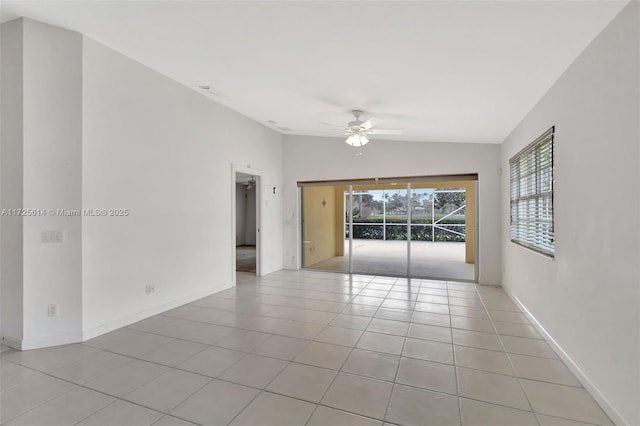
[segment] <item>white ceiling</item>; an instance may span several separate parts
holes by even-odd
[[[385,120],[378,128],[403,128],[404,134],[397,140],[500,143],[575,59],[628,1],[390,1],[386,2],[282,1],[247,2],[243,1],[2,1],[2,21],[24,16],[81,32],[198,91],[198,85],[208,85],[225,95],[222,99],[207,93],[213,99],[270,127],[291,127],[290,134],[326,136],[340,130],[321,123],[343,125],[352,118],[348,111],[356,107]]]

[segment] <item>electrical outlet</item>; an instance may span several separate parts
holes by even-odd
[[[57,317],[58,315],[59,310],[58,308],[58,304],[49,304],[48,307],[48,316],[51,317]]]
[[[155,284],[147,284],[145,288],[145,294],[148,295],[155,293]]]

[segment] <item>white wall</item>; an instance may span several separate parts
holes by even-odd
[[[26,19],[24,24],[23,151],[23,171],[24,207],[77,210],[81,208],[82,146],[82,38],[80,34]],[[24,339],[32,346],[46,345],[53,341],[78,341],[82,330],[81,281],[82,238],[81,217],[49,216],[24,217],[23,243],[24,269]],[[42,232],[46,230],[63,230],[64,243],[42,243]],[[59,317],[47,317],[47,304],[58,304]]]
[[[470,173],[478,173],[479,177],[479,281],[484,284],[501,284],[500,205],[500,180],[498,175],[500,146],[496,144],[463,144],[407,142],[374,140],[364,147],[364,156],[355,157],[356,150],[339,139],[314,137],[286,136],[284,145],[285,183],[285,197],[284,201],[285,227],[284,231],[285,243],[284,251],[285,268],[297,269],[300,240],[298,213],[299,202],[296,181],[435,175]]]
[[[81,275],[81,221],[79,217],[56,216],[50,211],[60,209],[77,209],[81,208],[82,50],[82,38],[80,34],[30,20],[24,19],[3,25],[3,34],[14,31],[8,38],[8,55],[12,55],[3,66],[3,78],[13,78],[9,85],[18,85],[6,93],[16,104],[4,110],[3,122],[3,159],[7,161],[3,166],[3,208],[44,209],[49,214],[2,220],[7,244],[3,244],[3,292],[7,297],[7,304],[16,304],[6,309],[7,324],[3,328],[3,334],[10,339],[10,343],[26,349],[41,346],[78,341],[82,336]],[[64,243],[42,243],[42,231],[63,231]],[[48,317],[48,304],[56,304],[59,308],[57,317]],[[16,35],[21,32],[21,47],[14,43]],[[21,75],[16,75],[16,67],[21,67]],[[4,77],[5,65],[9,75]]]
[[[337,243],[336,238],[340,244],[344,244],[343,230],[344,226],[341,219],[344,214],[337,214],[336,208],[336,192],[342,197],[343,189],[332,186],[313,186],[305,187],[302,196],[303,225],[302,234],[304,241],[302,248],[304,255],[301,263],[302,267],[311,267],[318,263],[336,256]],[[343,203],[340,203],[340,210],[344,211]]]
[[[246,215],[247,193],[246,186],[237,182],[236,187],[236,246],[241,246],[245,244],[246,237],[245,233],[246,227]]]
[[[128,208],[132,212],[128,218],[83,218],[83,290],[85,332],[90,335],[121,325],[125,318],[133,319],[169,304],[229,287],[232,283],[233,232],[231,228],[231,163],[261,170],[265,193],[262,199],[262,243],[273,250],[264,251],[261,273],[266,274],[282,268],[282,203],[279,190],[272,194],[272,187],[282,187],[282,135],[230,110],[136,62],[92,40],[84,37],[83,206],[89,208]],[[152,283],[157,287],[155,295],[145,296],[145,285]]]
[[[1,62],[0,79],[1,98],[0,155],[0,209],[9,209],[22,208],[23,138],[22,114],[23,110],[23,19],[18,19],[1,25]],[[23,293],[22,289],[23,253],[22,239],[23,219],[18,216],[0,216],[0,269],[1,331],[3,338],[10,340],[14,345],[21,341],[23,333],[22,320]]]
[[[246,189],[246,201],[244,213],[244,223],[245,227],[244,231],[245,237],[245,245],[256,245],[256,187]]]
[[[502,181],[503,249],[505,272],[503,282],[505,289],[518,299],[565,352],[587,381],[586,386],[592,390],[617,423],[640,425],[640,344],[639,241],[640,233],[639,186],[639,81],[640,77],[638,32],[640,11],[637,2],[632,2],[575,61],[503,144],[501,165],[508,171],[508,159],[552,125],[556,125],[555,162],[556,177],[554,198],[555,208],[556,256],[554,261],[509,242],[509,173],[504,173]]]
[[[75,209],[129,209],[127,217],[51,216],[19,219],[2,218],[2,334],[11,345],[25,349],[60,344],[86,339],[232,285],[233,233],[232,224],[232,163],[258,170],[266,190],[261,198],[262,242],[274,250],[264,251],[260,270],[265,274],[282,268],[282,135],[239,114],[82,35],[27,19],[2,25],[2,196],[2,208]],[[58,244],[41,242],[42,230],[64,230],[64,243]],[[59,317],[47,317],[47,304],[59,305]],[[155,295],[145,295],[145,286],[155,284]]]

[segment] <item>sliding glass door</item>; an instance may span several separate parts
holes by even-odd
[[[391,178],[382,183],[377,180],[364,183],[302,186],[302,247],[304,268],[349,273],[474,281],[476,277],[475,259],[476,247],[475,210],[475,183],[474,179],[446,180],[403,178],[394,183]]]
[[[410,271],[413,276],[471,281],[475,279],[474,252],[475,254],[475,238],[467,232],[467,224],[471,225],[469,229],[473,235],[473,229],[475,207],[471,196],[471,204],[467,205],[467,194],[473,193],[473,182],[449,183],[446,188],[443,183],[434,184],[417,182],[412,184]]]
[[[371,189],[371,186],[353,186],[353,209],[351,213],[353,236],[351,240],[352,250],[352,272],[360,274],[407,276],[407,192],[405,184],[404,188],[392,189]]]

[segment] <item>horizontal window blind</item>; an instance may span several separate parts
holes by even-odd
[[[546,255],[553,257],[555,252],[553,195],[554,177],[554,127],[552,127],[516,155],[510,159],[510,231],[511,241]]]

